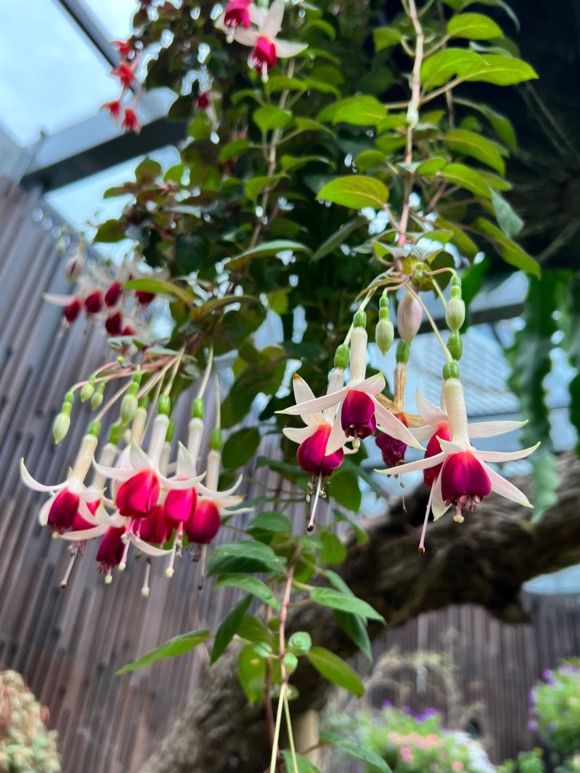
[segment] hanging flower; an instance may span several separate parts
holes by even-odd
[[[285,6],[285,0],[274,0],[267,13],[256,18],[257,27],[253,29],[236,28],[234,39],[241,44],[252,48],[248,61],[249,67],[256,70],[261,76],[263,80],[267,80],[269,70],[273,68],[279,58],[288,58],[296,56],[306,49],[308,45],[280,40],[276,38],[281,29]]]
[[[119,55],[122,59],[126,59],[130,58],[134,55],[135,51],[133,44],[129,41],[116,40],[112,43],[117,49]]]
[[[116,99],[103,103],[100,108],[102,110],[106,110],[109,114],[112,119],[116,121],[120,119],[123,108],[122,103],[120,99]]]
[[[124,88],[130,88],[135,81],[136,80],[135,75],[136,62],[130,64],[126,62],[122,62],[112,71],[112,75],[118,78]]]
[[[407,444],[402,441],[397,439],[386,433],[382,432],[377,437],[375,442],[381,452],[382,457],[385,464],[390,467],[402,464],[404,460],[407,448]],[[403,425],[408,426],[407,420],[404,414],[400,412],[394,415]]]
[[[141,122],[139,118],[135,109],[131,108],[125,108],[124,115],[122,123],[122,127],[124,131],[138,133],[141,128]]]

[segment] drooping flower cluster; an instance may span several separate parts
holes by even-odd
[[[248,59],[248,66],[260,74],[265,82],[268,78],[269,71],[276,65],[278,59],[291,58],[303,52],[308,45],[278,39],[278,35],[281,31],[285,7],[285,0],[274,0],[267,12],[259,8],[250,0],[230,0],[224,12],[216,22],[216,26],[226,32],[228,42],[235,41],[252,49]]]
[[[120,61],[117,67],[113,69],[112,75],[118,79],[121,89],[120,97],[105,103],[100,108],[107,111],[112,119],[120,124],[125,131],[137,133],[141,130],[141,122],[137,113],[137,107],[140,95],[140,87],[137,80],[136,71],[138,64],[137,52],[132,42],[117,40],[114,44],[118,52]],[[139,86],[136,96],[133,91]]]
[[[196,468],[204,426],[202,400],[194,402],[194,415],[189,424],[187,447],[179,443],[176,464],[170,465],[171,441],[170,402],[167,396],[158,400],[158,412],[153,420],[146,451],[144,445],[145,429],[151,418],[143,405],[128,413],[132,421],[123,434],[118,425],[113,425],[113,430],[99,457],[95,459],[101,422],[95,421],[83,439],[77,458],[65,481],[52,486],[41,484],[32,477],[21,460],[22,480],[29,488],[50,494],[38,515],[41,525],[49,527],[55,535],[71,543],[71,559],[62,584],[67,585],[76,557],[84,553],[89,541],[99,539],[96,557],[99,568],[109,584],[115,566],[122,572],[127,566],[131,549],[147,558],[142,595],[149,596],[150,558],[166,559],[165,576],[173,577],[176,558],[181,556],[183,547],[189,545],[195,560],[202,559],[200,586],[203,582],[206,550],[219,531],[223,516],[228,514],[228,509],[240,503],[242,498],[234,494],[242,478],[229,490],[217,491],[221,460],[221,439],[219,431],[212,433],[205,475],[197,474]],[[123,435],[128,443],[122,451],[118,446]],[[94,471],[90,483],[85,482],[92,466]],[[121,415],[126,414],[126,403],[121,406]],[[139,385],[139,376],[132,383]]]

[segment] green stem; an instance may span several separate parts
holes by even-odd
[[[433,330],[444,353],[446,358],[450,362],[454,360],[440,333],[435,322],[432,317],[425,304],[418,293],[416,293],[410,286],[408,290],[420,304]]]
[[[284,709],[286,720],[287,729],[290,747],[293,770],[293,773],[299,773],[294,740],[291,721],[288,699],[285,691],[284,698]]]
[[[281,687],[277,711],[272,748],[272,752],[270,766],[270,773],[276,773],[276,769],[277,765],[279,744],[280,733],[286,686],[284,682]]]

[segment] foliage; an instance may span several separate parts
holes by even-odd
[[[533,751],[525,752],[520,752],[515,760],[507,760],[497,767],[498,773],[544,773],[545,767],[543,760],[542,749],[534,749]]]
[[[532,722],[543,741],[552,748],[564,754],[572,754],[580,750],[580,659],[568,661],[557,669],[546,671],[544,675],[545,681],[537,684],[530,695]]]
[[[5,773],[27,773],[31,771],[38,773],[57,773],[61,768],[56,747],[56,733],[46,729],[47,710],[39,704],[26,686],[21,676],[13,671],[0,672],[0,769]]]

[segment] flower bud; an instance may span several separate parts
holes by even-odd
[[[192,417],[198,419],[204,419],[204,400],[200,397],[196,397],[193,402],[192,413]]]
[[[137,412],[138,406],[138,401],[136,395],[128,393],[124,396],[121,405],[120,413],[122,422],[126,424],[133,420]]]
[[[104,390],[105,386],[103,382],[96,387],[93,395],[91,399],[91,405],[94,410],[97,410],[101,405],[103,401],[104,397]]]
[[[375,341],[380,351],[384,355],[388,352],[394,340],[394,327],[392,322],[387,319],[380,319],[375,328]]]
[[[86,402],[92,398],[95,390],[93,384],[89,382],[82,387],[80,394],[80,398],[82,403]]]
[[[69,430],[71,421],[69,413],[62,412],[57,415],[53,424],[53,436],[55,443],[61,442],[66,436]]]
[[[119,422],[114,422],[111,426],[109,434],[109,441],[108,441],[111,445],[116,446],[120,443],[122,436],[123,432],[123,428]]]
[[[454,297],[453,292],[456,288],[453,288],[451,297],[446,306],[445,317],[447,325],[453,333],[457,333],[462,326],[465,320],[465,302],[460,298]]]
[[[366,314],[363,309],[356,312],[353,320],[353,324],[355,328],[366,328],[367,320]]]
[[[396,362],[399,363],[404,364],[408,363],[410,356],[410,344],[406,342],[401,340],[398,344],[396,354]]]
[[[167,395],[163,395],[159,398],[157,411],[158,415],[163,415],[168,416],[171,412],[171,398]]]
[[[349,360],[349,350],[347,344],[342,344],[337,347],[334,360],[334,367],[344,370],[347,368]]]
[[[400,303],[397,312],[397,325],[400,338],[407,343],[411,342],[417,333],[421,324],[423,312],[420,304],[415,296],[407,292]]]
[[[447,346],[454,360],[460,360],[462,355],[463,349],[463,344],[461,336],[459,333],[453,333],[449,338],[447,342]]]
[[[454,362],[447,362],[443,367],[443,379],[447,381],[447,380],[452,379],[459,379],[460,375],[460,371],[458,363],[453,361]]]
[[[222,446],[222,438],[221,429],[215,428],[210,435],[210,449],[217,451],[221,450]]]
[[[95,420],[91,422],[87,431],[87,434],[97,437],[100,433],[102,425],[101,421]]]

